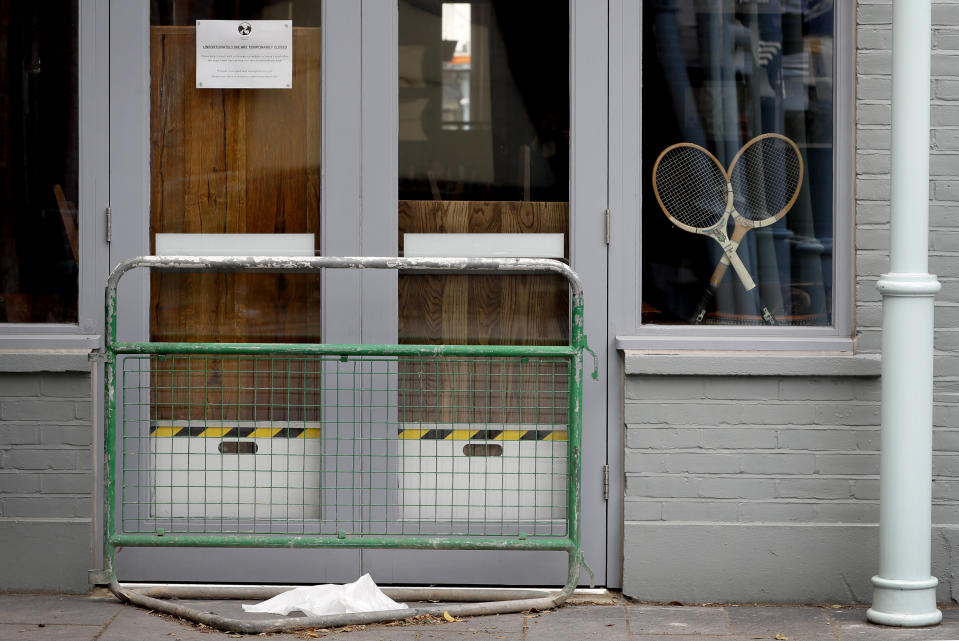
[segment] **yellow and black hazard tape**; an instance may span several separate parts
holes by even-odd
[[[312,439],[321,437],[321,428],[254,427],[210,427],[199,425],[195,426],[157,426],[151,429],[150,437],[188,437],[211,438],[301,438]]]
[[[567,430],[539,429],[513,430],[442,429],[401,429],[398,435],[400,439],[409,440],[484,440],[507,441],[567,441]]]

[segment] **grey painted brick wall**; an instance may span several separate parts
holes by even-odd
[[[831,376],[825,371],[822,376],[733,377],[729,376],[627,376],[624,393],[626,422],[624,592],[649,600],[868,601],[871,597],[870,578],[877,566],[876,525],[878,520],[879,378]],[[955,543],[959,529],[959,226],[959,0],[935,0],[933,44],[930,269],[944,285],[936,303],[933,522],[934,573],[940,577],[940,599],[959,597],[953,576],[959,573]],[[856,194],[856,322],[859,352],[878,353],[880,346],[881,303],[875,284],[888,265],[889,225],[891,6],[890,0],[860,0],[857,7]]]
[[[91,379],[88,373],[49,372],[23,373],[2,372],[0,376],[0,547],[3,551],[4,563],[0,590],[47,590],[65,592],[87,592],[86,570],[92,567],[92,521],[95,483],[93,469],[94,428],[91,419]]]

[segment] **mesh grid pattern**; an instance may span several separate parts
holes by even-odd
[[[684,144],[667,149],[660,157],[654,173],[654,187],[665,213],[670,217],[683,224],[700,229],[710,228],[718,223],[725,213],[727,201],[727,180],[723,170],[702,148]]]
[[[567,536],[568,435],[571,360],[567,357],[519,357],[293,356],[119,355],[118,368],[119,530],[124,533],[219,533],[242,534],[558,536]]]
[[[772,136],[755,140],[744,149],[731,169],[730,175],[736,211],[745,219],[756,222],[777,216],[790,206],[799,189],[802,176],[802,161],[796,149],[783,138]]]

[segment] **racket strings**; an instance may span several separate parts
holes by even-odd
[[[732,185],[736,210],[745,219],[758,222],[770,218],[776,218],[790,206],[799,189],[802,175],[802,160],[795,148],[785,140],[777,137],[769,137],[757,141],[746,148],[732,169],[730,180]]]
[[[703,150],[695,146],[680,145],[667,150],[660,157],[654,176],[654,185],[661,204],[666,214],[677,221],[690,227],[701,229],[709,228],[719,223],[725,214],[727,198],[727,182],[722,168]]]

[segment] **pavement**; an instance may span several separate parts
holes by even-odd
[[[865,621],[865,606],[773,606],[736,604],[714,605],[661,605],[634,603],[614,593],[604,598],[574,598],[574,602],[553,611],[467,618],[459,621],[423,620],[332,629],[308,630],[292,633],[249,636],[277,641],[324,639],[331,641],[432,641],[436,640],[579,641],[751,641],[767,639],[777,641],[932,641],[959,640],[959,608],[943,605],[944,622],[937,627],[904,629],[874,626]],[[219,641],[246,636],[221,632],[118,602],[108,592],[91,595],[62,595],[0,594],[0,641],[69,641]],[[239,601],[186,602],[210,611],[229,616],[254,618],[241,610]]]

